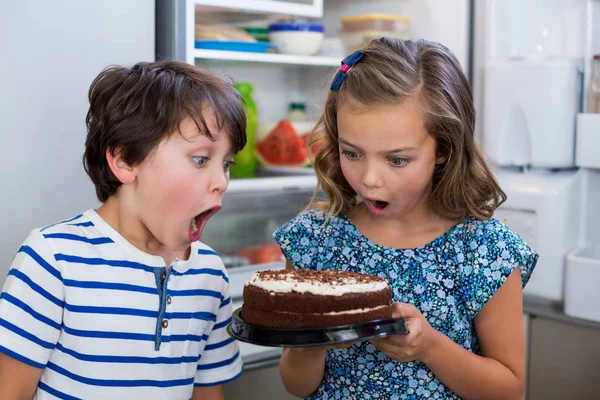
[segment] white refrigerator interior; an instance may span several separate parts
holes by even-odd
[[[158,55],[188,61],[231,80],[250,82],[254,88],[252,95],[257,107],[259,124],[256,135],[259,140],[278,121],[285,118],[288,105],[291,101],[306,103],[308,116],[313,121],[318,118],[332,77],[347,52],[340,46],[333,46],[326,55],[312,56],[292,56],[284,54],[256,54],[198,49],[194,47],[194,23],[246,26],[266,25],[270,22],[282,18],[281,11],[287,11],[287,17],[314,20],[324,23],[326,42],[333,43],[340,38],[342,27],[340,19],[345,16],[353,16],[373,12],[407,16],[410,20],[411,36],[441,42],[450,48],[458,58],[466,73],[470,73],[471,62],[470,49],[470,2],[466,0],[447,0],[443,2],[432,0],[408,0],[404,1],[384,0],[327,0],[323,2],[312,0],[232,2],[226,5],[207,0],[181,0],[160,4],[158,8],[158,31],[169,33],[157,40]],[[309,190],[317,182],[313,177],[288,177],[285,185],[280,178],[245,179],[231,181],[230,192],[236,193],[287,190],[291,185],[297,190]],[[232,287],[233,293],[241,295],[241,288]],[[238,282],[235,276],[238,272],[231,270],[233,282]],[[244,269],[240,274],[249,274],[248,269]]]
[[[315,0],[220,2],[209,0],[177,0],[159,4],[158,28],[168,32],[168,37],[159,38],[157,45],[158,55],[185,60],[210,70],[225,78],[251,82],[256,89],[252,94],[258,110],[260,124],[267,126],[285,117],[289,103],[293,101],[306,103],[309,116],[313,119],[317,118],[333,73],[347,53],[338,46],[332,46],[338,52],[317,56],[294,56],[279,54],[253,54],[236,52],[194,49],[194,23],[223,24],[234,26],[264,25],[284,17],[305,20],[319,21],[324,24],[326,40],[340,37],[341,17],[376,12],[408,16],[411,20],[411,33],[415,36],[443,42],[455,53],[465,70],[469,70],[470,57],[469,34],[470,9],[468,0],[446,0],[442,2],[434,0],[327,0],[322,2]],[[259,128],[258,136],[265,132]],[[283,17],[281,10],[289,13]]]

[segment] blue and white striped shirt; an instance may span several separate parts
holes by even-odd
[[[237,344],[225,331],[232,313],[228,276],[221,260],[213,250],[199,242],[193,243],[189,260],[178,260],[167,270],[161,257],[145,253],[135,247],[110,226],[92,209],[76,217],[32,232],[16,255],[0,297],[0,351],[27,364],[44,369],[35,399],[106,399],[111,398],[190,399],[194,386],[211,386],[232,380],[241,374],[242,363]]]

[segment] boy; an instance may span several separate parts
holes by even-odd
[[[111,67],[99,74],[90,87],[84,167],[94,183],[101,206],[70,219],[31,232],[14,259],[0,299],[0,399],[111,399],[223,399],[221,384],[241,375],[242,365],[236,342],[225,332],[232,313],[226,269],[217,254],[198,240],[208,219],[220,210],[234,154],[245,146],[245,117],[240,97],[233,86],[193,66],[180,62],[137,63],[133,68]]]

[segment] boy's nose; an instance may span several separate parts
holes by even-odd
[[[220,192],[222,193],[226,191],[229,181],[228,177],[228,173],[222,170],[214,173],[209,190],[210,193],[216,192]]]

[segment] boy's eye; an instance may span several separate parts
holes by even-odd
[[[346,157],[347,158],[351,160],[356,160],[359,158],[359,154],[356,152],[348,150],[343,150],[342,152]]]
[[[224,164],[224,169],[225,171],[229,171],[233,166],[238,165],[233,161],[225,161]]]
[[[405,165],[408,161],[407,159],[399,157],[390,157],[389,161],[392,166],[397,167],[401,167]]]
[[[206,165],[208,162],[208,157],[200,156],[193,156],[192,159],[197,165],[202,166]]]

